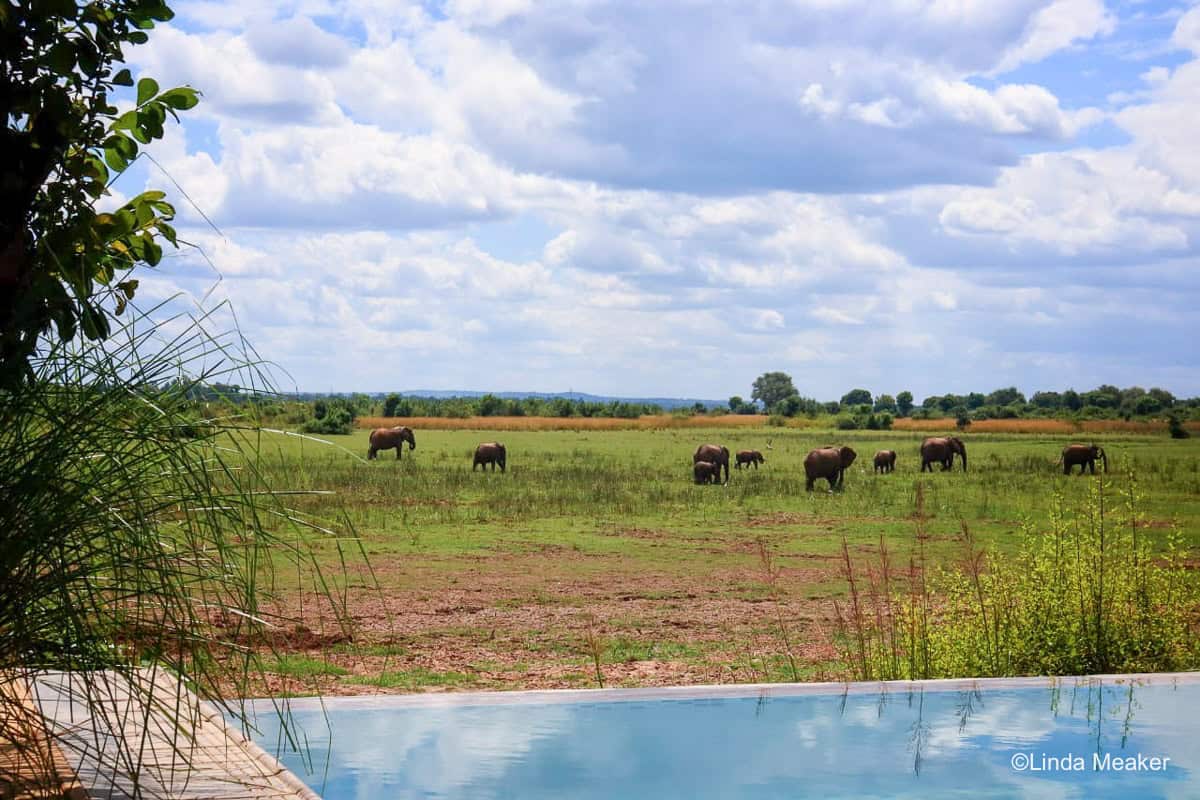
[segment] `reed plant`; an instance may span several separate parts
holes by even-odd
[[[0,782],[28,781],[30,772],[54,767],[42,754],[47,740],[69,747],[79,740],[27,710],[36,692],[35,681],[49,671],[69,672],[74,701],[91,708],[102,726],[119,731],[118,720],[103,720],[114,684],[122,685],[176,724],[175,746],[186,761],[193,710],[177,698],[163,698],[156,673],[168,673],[179,687],[245,721],[236,700],[259,674],[277,633],[292,625],[271,604],[278,584],[319,594],[335,625],[346,626],[342,600],[305,543],[315,536],[332,539],[344,562],[356,552],[354,533],[291,509],[286,501],[298,491],[273,484],[260,469],[261,429],[217,404],[212,418],[198,419],[189,392],[214,381],[266,390],[263,366],[233,329],[221,326],[223,306],[208,313],[167,314],[168,304],[144,313],[133,311],[104,344],[45,339],[31,362],[33,377],[0,393],[0,711],[0,741],[18,752]],[[141,744],[117,737],[101,755],[113,778],[136,776],[141,768]],[[41,731],[29,731],[30,719],[39,720]]]
[[[1178,530],[1149,528],[1139,510],[1140,493],[1132,472],[1119,481],[1097,476],[1081,501],[1069,503],[1058,493],[1048,518],[1026,520],[1020,525],[1018,550],[1005,554],[980,546],[965,523],[961,524],[961,555],[957,561],[930,569],[924,555],[922,493],[914,516],[917,534],[907,573],[897,582],[885,541],[881,539],[872,564],[856,564],[844,543],[842,565],[849,599],[837,605],[835,638],[843,661],[854,678],[862,680],[1039,675],[1075,675],[1186,670],[1200,667],[1197,614],[1200,609],[1200,579],[1190,567]]]

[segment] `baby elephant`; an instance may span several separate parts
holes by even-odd
[[[735,468],[741,469],[743,465],[748,465],[753,464],[756,470],[759,464],[765,463],[765,459],[760,451],[754,450],[743,450],[737,452]]]
[[[877,473],[886,473],[893,472],[897,455],[895,451],[889,450],[881,450],[876,453],[874,457],[874,471]]]
[[[694,480],[696,484],[716,484],[720,483],[721,469],[720,465],[715,463],[704,461],[698,461],[694,463]]]
[[[481,465],[485,471],[490,463],[493,473],[498,465],[501,472],[505,472],[506,462],[506,449],[504,445],[496,442],[481,443],[476,449],[472,467],[473,472]]]

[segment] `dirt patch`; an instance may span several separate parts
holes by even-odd
[[[755,566],[720,561],[701,574],[681,574],[634,568],[607,560],[602,574],[580,575],[551,571],[545,555],[462,562],[460,570],[411,570],[383,591],[355,589],[346,596],[354,641],[347,640],[330,605],[305,597],[285,597],[273,612],[298,622],[273,641],[276,650],[323,659],[339,673],[301,678],[271,673],[261,683],[261,690],[342,695],[385,692],[592,687],[598,683],[588,636],[600,644],[602,680],[609,686],[663,686],[783,678],[770,671],[786,660],[787,642],[793,659],[810,677],[833,657],[828,644],[834,613],[831,599],[811,596],[814,584],[828,582],[837,569],[776,556],[778,595],[766,588]],[[757,544],[739,543],[736,552],[754,552]],[[393,685],[372,685],[382,676]]]

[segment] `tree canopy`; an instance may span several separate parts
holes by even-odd
[[[759,401],[770,411],[773,407],[785,399],[798,394],[791,377],[782,371],[766,372],[754,381],[752,389],[752,399]]]
[[[0,137],[0,188],[0,386],[10,386],[30,375],[29,360],[39,336],[54,328],[61,341],[72,340],[80,330],[91,341],[109,336],[111,316],[122,314],[139,285],[129,274],[138,264],[156,265],[162,257],[161,240],[179,244],[171,223],[176,212],[162,191],[144,191],[113,211],[99,212],[94,206],[112,184],[139,156],[143,146],[163,136],[166,119],[197,105],[199,92],[185,86],[162,90],[154,79],[145,76],[135,84],[130,70],[122,66],[126,46],[146,43],[150,29],[174,15],[163,0],[112,0],[82,3],[75,0],[0,2],[0,105],[6,124]]]

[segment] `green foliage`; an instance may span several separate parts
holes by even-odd
[[[855,416],[844,414],[838,416],[835,421],[835,427],[839,430],[855,430],[860,428],[859,419]]]
[[[1057,496],[1048,520],[1023,522],[1017,552],[1011,556],[979,548],[964,523],[960,566],[929,569],[921,531],[906,575],[907,590],[900,587],[885,544],[880,541],[878,566],[864,579],[844,548],[843,569],[852,593],[849,601],[838,609],[838,644],[859,680],[1038,675],[1070,675],[1187,670],[1200,667],[1200,645],[1193,622],[1200,600],[1200,586],[1187,564],[1179,535],[1172,530],[1153,543],[1138,509],[1140,497],[1131,475],[1119,496],[1106,478],[1091,483],[1086,498],[1074,508]],[[918,498],[918,525],[923,524]]]
[[[842,396],[840,401],[842,406],[871,405],[873,401],[871,392],[865,389],[853,389]]]
[[[788,397],[798,394],[791,377],[783,372],[776,371],[765,373],[754,381],[752,391],[752,399],[761,403],[769,412],[773,410],[774,406]]]
[[[382,409],[383,416],[388,417],[393,417],[398,416],[397,412],[401,402],[401,397],[397,394],[393,393],[388,395],[385,399]]]
[[[956,427],[960,430],[964,430],[971,425],[971,420],[966,410],[960,407],[955,412]]]
[[[1183,425],[1178,415],[1172,413],[1168,418],[1168,425],[1169,435],[1174,439],[1185,439],[1190,437],[1190,433]]]
[[[139,285],[129,274],[138,265],[156,266],[162,257],[162,241],[179,245],[172,222],[175,212],[161,191],[145,190],[113,212],[97,213],[94,204],[149,143],[163,137],[165,121],[196,105],[200,94],[187,86],[163,90],[148,76],[137,81],[135,106],[123,112],[112,101],[122,88],[134,86],[129,69],[117,67],[126,60],[125,48],[148,41],[147,31],[174,15],[163,0],[112,0],[108,2],[4,3],[0,8],[0,28],[4,65],[0,107],[6,122],[1,143],[0,183],[6,201],[0,212],[0,280],[7,288],[0,300],[0,387],[30,377],[28,363],[40,336],[54,326],[61,341],[71,341],[79,331],[89,340],[105,340],[110,334],[113,316],[123,314]]]
[[[787,417],[782,414],[776,413],[768,416],[767,423],[768,427],[785,427],[787,423]]]
[[[897,414],[901,417],[907,417],[912,413],[914,400],[912,393],[906,390],[897,394],[896,398]]]

